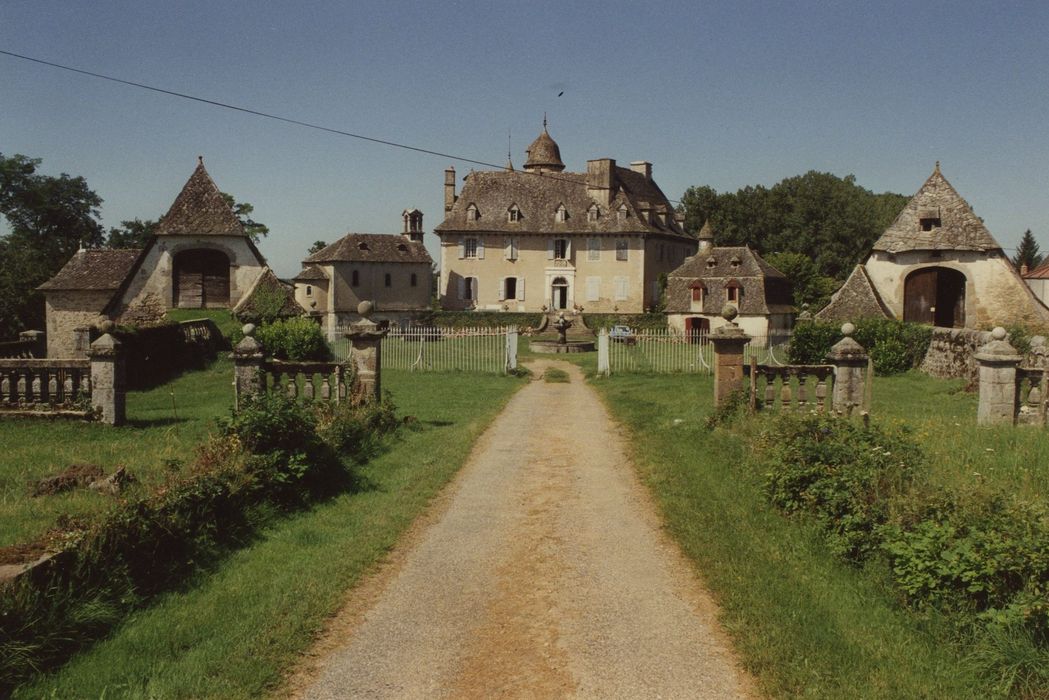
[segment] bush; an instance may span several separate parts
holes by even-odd
[[[932,336],[932,327],[923,324],[907,323],[890,319],[862,319],[856,322],[856,329],[853,338],[869,352],[876,374],[889,375],[904,372],[916,367],[922,362],[930,344]],[[841,339],[840,324],[816,321],[797,324],[794,329],[789,350],[790,362],[796,364],[823,364],[833,345]]]
[[[584,317],[587,327],[595,331],[618,325],[626,325],[635,330],[667,330],[667,318],[665,314],[661,313],[628,314],[606,313],[587,313]]]
[[[317,433],[321,440],[337,453],[362,461],[373,455],[383,435],[392,431],[398,426],[398,422],[393,405],[388,396],[381,402],[358,405],[348,402],[321,405],[317,410]]]
[[[291,361],[329,361],[332,355],[323,333],[316,322],[305,317],[295,317],[276,321],[262,326],[256,330],[256,338],[262,345],[267,354],[276,359]]]

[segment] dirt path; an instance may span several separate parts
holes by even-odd
[[[566,363],[543,361],[531,365],[537,376],[551,363],[570,373],[570,384],[534,382],[519,392],[480,440],[469,461],[429,517],[412,532],[381,572],[359,588],[316,651],[313,662],[290,684],[300,698],[725,698],[754,696],[751,683],[735,662],[725,637],[716,624],[714,607],[675,545],[662,532],[653,508],[630,466],[618,428],[576,368]]]

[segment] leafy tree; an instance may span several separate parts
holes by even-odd
[[[838,288],[838,283],[834,278],[820,274],[816,264],[809,256],[797,253],[778,252],[767,253],[763,256],[766,261],[782,273],[790,280],[792,287],[792,302],[800,311],[803,304],[808,304],[812,310],[818,310],[828,303],[832,294]]]
[[[246,203],[237,203],[232,195],[224,192],[220,194],[231,208],[244,227],[245,231],[252,241],[257,243],[261,237],[267,236],[269,228],[263,224],[255,221],[250,217],[254,210],[253,205]]]
[[[1016,253],[1012,259],[1013,263],[1018,270],[1025,263],[1030,271],[1039,265],[1043,261],[1044,257],[1039,251],[1039,245],[1035,240],[1030,229],[1027,229],[1024,233]]]
[[[130,221],[122,221],[120,227],[111,227],[106,242],[106,248],[143,248],[156,231],[159,221],[148,220],[143,221],[137,218]]]
[[[307,254],[311,255],[318,252],[323,249],[328,245],[325,241],[319,240],[313,243],[308,249]]]
[[[0,213],[8,224],[9,232],[0,238],[0,337],[10,337],[24,328],[44,328],[44,298],[35,288],[58,271],[80,247],[98,247],[103,243],[104,232],[99,219],[100,197],[90,189],[83,177],[72,177],[64,173],[56,177],[36,173],[41,161],[17,154],[7,158],[0,152]]]

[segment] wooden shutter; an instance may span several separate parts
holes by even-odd
[[[521,277],[517,277],[517,301],[525,301],[525,278]]]
[[[554,238],[548,239],[548,244],[547,259],[551,261],[554,257]]]
[[[484,244],[482,238],[478,237],[477,241],[476,250],[476,255],[477,259],[484,259]]]
[[[464,239],[460,238],[458,246],[458,259],[465,259],[465,244]],[[461,299],[461,294],[460,297]]]
[[[463,301],[465,293],[465,278],[459,277],[457,281],[458,285],[458,299]]]
[[[500,286],[498,292],[498,301],[504,301],[505,297],[506,281],[509,278],[503,277],[500,282]]]

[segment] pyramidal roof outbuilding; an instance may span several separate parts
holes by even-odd
[[[210,235],[247,236],[244,228],[217,186],[205,169],[202,157],[198,157],[198,165],[167,212],[161,220],[156,231],[156,236],[179,235]]]
[[[987,252],[1002,248],[968,204],[942,174],[938,161],[934,171],[873,246],[873,250],[897,253],[916,250],[935,251],[953,250]]]

